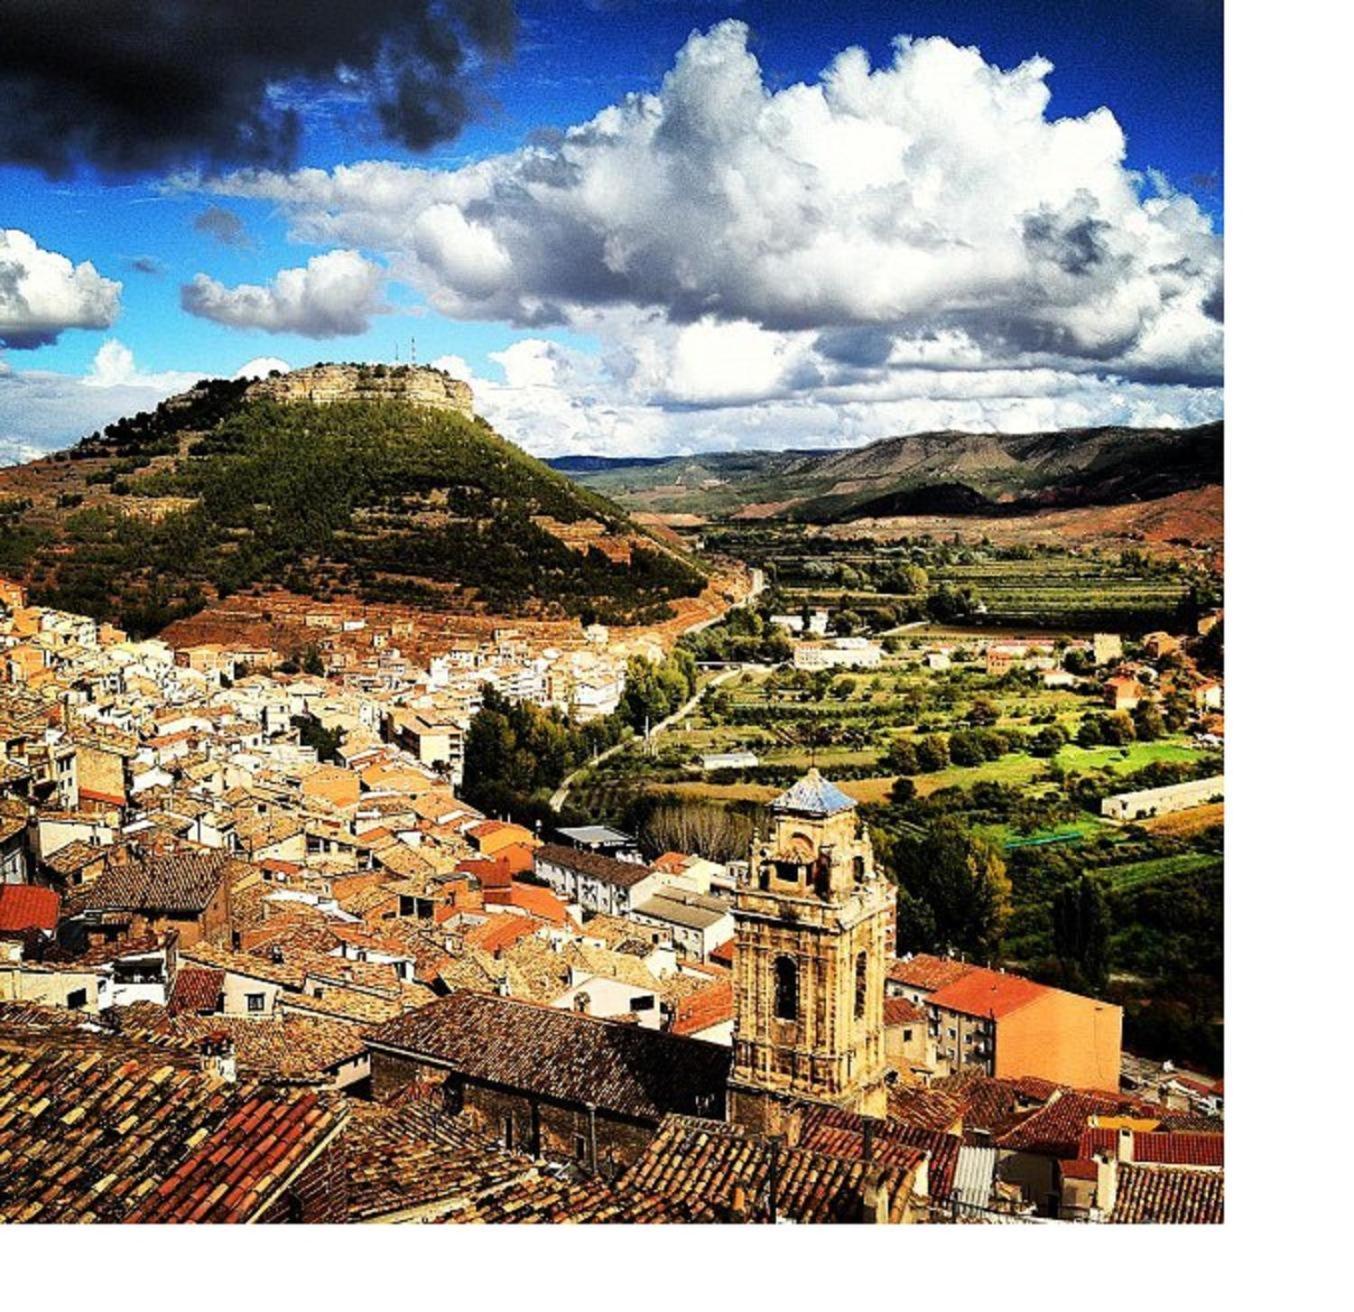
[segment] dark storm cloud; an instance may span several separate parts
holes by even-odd
[[[218,205],[213,204],[197,215],[193,221],[193,230],[209,235],[226,246],[243,247],[251,244],[244,222],[232,211]]]
[[[834,362],[862,367],[879,367],[888,360],[892,347],[892,336],[887,332],[871,327],[831,328],[819,334],[815,344],[821,354]]]
[[[1085,216],[1072,222],[1063,222],[1055,215],[1042,211],[1026,217],[1023,229],[1024,242],[1033,255],[1052,261],[1069,274],[1086,274],[1106,260],[1104,238],[1111,226],[1105,221]]]
[[[497,58],[511,54],[518,22],[511,0],[233,0],[5,0],[0,27],[0,159],[38,167],[56,177],[86,160],[107,173],[131,172],[200,163],[285,166],[294,159],[302,124],[297,110],[270,101],[269,87],[299,82],[314,91],[348,89],[370,101],[382,133],[413,150],[455,137],[471,114],[466,65],[473,50]]]

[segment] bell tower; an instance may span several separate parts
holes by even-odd
[[[749,867],[735,894],[736,949],[734,961],[735,1026],[733,1067],[729,1085],[729,1119],[763,1132],[778,1132],[783,1113],[796,1101],[809,1100],[882,1117],[886,1111],[883,1011],[886,946],[893,904],[892,890],[875,872],[870,839],[850,798],[814,769],[772,803],[773,828],[766,840],[755,834]]]

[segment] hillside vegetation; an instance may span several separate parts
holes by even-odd
[[[1218,422],[1187,429],[1106,427],[1031,434],[932,433],[890,437],[850,451],[746,452],[629,461],[569,456],[555,463],[585,484],[617,498],[634,510],[726,516],[747,513],[747,506],[762,507],[766,516],[827,524],[870,516],[953,514],[963,515],[1020,514],[1043,508],[1120,504],[1164,498],[1185,490],[1222,484],[1223,424]]]
[[[122,421],[60,456],[7,473],[0,497],[5,528],[0,570],[27,580],[36,600],[113,620],[137,633],[148,633],[235,591],[273,585],[327,599],[341,595],[432,608],[642,624],[667,617],[671,600],[699,593],[705,578],[689,557],[648,536],[608,499],[574,484],[495,433],[484,421],[393,400],[287,404],[250,394],[238,382],[205,384],[145,415]],[[585,542],[568,545],[549,527],[587,522],[596,534],[629,549],[609,554]]]

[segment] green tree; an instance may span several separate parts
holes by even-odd
[[[1108,979],[1111,926],[1108,904],[1098,882],[1084,874],[1076,883],[1064,885],[1053,897],[1052,912],[1054,951],[1071,982],[1079,982],[1096,989],[1103,988]]]
[[[1030,739],[1028,744],[1031,754],[1039,757],[1048,758],[1054,757],[1067,741],[1066,731],[1060,725],[1052,724],[1042,728]]]
[[[916,774],[919,769],[918,754],[913,742],[906,738],[898,737],[893,740],[881,761],[883,768],[890,773],[906,776]]]
[[[950,755],[946,738],[939,734],[930,734],[919,740],[916,750],[919,769],[924,772],[933,772],[944,770],[950,763]]]
[[[983,763],[986,757],[981,740],[974,731],[958,730],[950,735],[948,745],[949,759],[956,766],[974,766]]]
[[[1166,724],[1160,708],[1153,702],[1144,700],[1133,709],[1132,718],[1137,738],[1144,741],[1150,741],[1160,738],[1166,732]]]
[[[1077,731],[1076,740],[1077,744],[1084,748],[1091,748],[1103,744],[1103,738],[1101,721],[1102,717],[1094,716],[1086,716],[1081,721]]]
[[[944,816],[934,822],[924,839],[899,839],[892,850],[893,874],[899,886],[898,933],[900,947],[910,950],[963,952],[988,961],[997,955],[1011,908],[1011,885],[1001,855],[993,843],[974,833],[957,816]]]
[[[1133,719],[1127,712],[1115,711],[1101,719],[1101,732],[1103,743],[1112,746],[1121,746],[1135,741],[1136,733]]]

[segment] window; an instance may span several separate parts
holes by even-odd
[[[911,1043],[913,1038],[913,1030],[909,1028],[903,1030],[903,1039],[904,1043]]]
[[[857,1020],[865,1019],[866,1007],[868,987],[868,957],[866,952],[862,951],[857,955],[855,977],[855,1016]]]
[[[260,1013],[264,1011],[265,995],[262,993],[248,993],[245,998],[247,1011],[253,1013]]]
[[[87,1004],[87,989],[79,989],[68,993],[66,1001],[67,1009],[76,1010],[83,1009]]]
[[[787,956],[779,956],[775,962],[775,1014],[778,1019],[792,1021],[797,1020],[798,1008],[798,969],[794,960]]]

